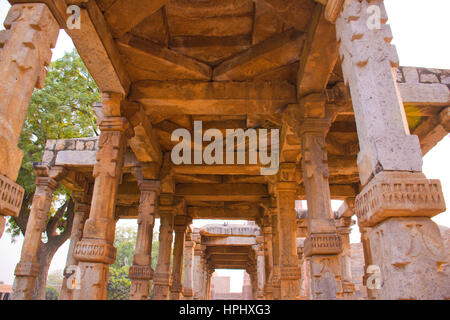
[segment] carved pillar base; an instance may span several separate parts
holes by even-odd
[[[450,297],[450,280],[448,264],[448,256],[440,234],[439,228],[430,218],[445,210],[445,204],[439,180],[428,180],[422,173],[390,172],[382,172],[373,178],[356,198],[355,209],[360,227],[364,227],[368,262],[365,263],[375,271],[367,277],[366,283],[370,297],[381,299],[444,299]]]
[[[130,267],[129,274],[129,278],[131,279],[130,294],[130,300],[148,300],[150,291],[150,281],[153,277],[153,270],[149,265],[144,266],[134,265]]]
[[[342,287],[341,288],[340,268],[340,257],[336,255],[314,255],[310,257],[311,287],[312,299],[317,300],[332,300],[341,297]]]
[[[76,290],[74,294],[74,299],[79,300],[106,300],[106,285],[109,279],[109,264],[104,263],[90,262],[79,262],[79,269],[82,286],[81,290]]]
[[[154,293],[153,300],[169,300],[170,296],[169,297],[170,289],[170,288],[172,284],[171,275],[168,273],[160,274],[162,273],[155,273],[153,282],[154,284]]]

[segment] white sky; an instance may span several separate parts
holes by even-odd
[[[450,20],[448,16],[450,9],[450,0],[385,0],[386,6],[394,36],[394,43],[397,47],[400,58],[400,65],[405,66],[411,66],[444,69],[450,69],[450,41],[448,33],[450,29]],[[440,179],[443,186],[444,195],[447,203],[450,208],[450,171],[449,167],[450,153],[450,140],[449,135],[425,156],[423,170],[427,177]],[[17,242],[12,245],[9,234],[5,233],[0,240],[0,280],[11,285],[14,279],[13,274],[15,266],[19,260],[23,237],[18,238]],[[62,31],[59,37],[57,45],[53,52],[53,61],[63,56],[65,51],[71,51],[73,47],[71,39]],[[231,270],[218,270],[218,275],[227,275],[232,277],[231,290],[235,292],[241,292],[243,271]],[[64,268],[68,247],[68,241],[57,252],[51,264],[50,270],[60,270]],[[446,212],[434,218],[435,222],[450,228],[450,215]],[[0,21],[4,21],[10,5],[7,0],[0,0]],[[351,242],[359,242],[359,233],[356,226],[352,229]],[[136,226],[135,220],[121,221],[118,225],[131,225]],[[194,221],[194,226],[198,227],[214,221]],[[339,205],[336,201],[333,205],[334,209]],[[241,221],[229,222],[232,223],[244,223]]]

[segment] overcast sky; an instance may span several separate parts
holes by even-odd
[[[384,0],[387,10],[394,37],[393,43],[397,46],[401,65],[443,69],[450,69],[450,40],[448,34],[450,27],[450,20],[448,16],[450,9],[450,0]],[[450,140],[449,135],[425,156],[423,170],[428,178],[437,178],[441,180],[447,204],[450,208],[450,171],[449,167],[450,153]],[[0,280],[12,285],[14,268],[20,257],[22,238],[18,239],[16,243],[12,244],[9,234],[5,233],[0,241]],[[71,51],[73,47],[71,40],[65,33],[61,32],[57,45],[53,52],[53,60],[61,57],[65,51]],[[67,241],[58,251],[53,260],[50,270],[59,270],[64,268],[68,245]],[[234,277],[231,286],[232,291],[240,291],[242,286],[242,271],[220,271],[220,275],[228,275]],[[447,211],[432,219],[442,225],[450,227],[450,216]],[[0,0],[0,21],[4,21],[8,10],[10,6],[7,0]],[[354,226],[351,237],[352,242],[359,242],[359,233]],[[127,221],[120,224],[136,226],[135,221]],[[206,221],[194,221],[195,226],[202,226]],[[332,206],[337,207],[336,202]]]

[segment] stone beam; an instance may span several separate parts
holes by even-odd
[[[129,99],[133,101],[138,101],[144,105],[147,113],[158,112],[165,114],[189,114],[198,115],[209,114],[232,115],[241,114],[241,115],[258,113],[263,114],[271,114],[279,112],[285,105],[296,101],[296,88],[288,82],[259,81],[255,82],[250,81],[240,82],[229,81],[223,82],[179,81],[140,81],[133,84]]]
[[[302,33],[294,29],[290,29],[280,34],[277,34],[253,46],[247,50],[224,61],[214,69],[213,79],[218,81],[251,79],[258,75],[270,69],[274,69],[285,65],[293,63],[299,60],[304,41],[304,37]]]
[[[244,219],[251,220],[256,219],[260,215],[260,211],[258,207],[254,206],[248,206],[247,208],[231,207],[219,207],[215,206],[205,207],[191,206],[193,207],[188,207],[187,211],[188,215],[195,219],[236,219],[240,220]]]
[[[119,38],[126,33],[135,27],[147,17],[153,14],[170,1],[168,0],[154,0],[150,1],[134,0],[117,0],[105,11],[105,18],[108,23],[112,33],[115,38]]]
[[[260,184],[177,184],[175,188],[175,194],[178,196],[182,196],[188,201],[257,201],[264,197],[268,196],[266,185]]]
[[[413,130],[412,134],[417,135],[420,141],[422,153],[424,156],[429,151],[450,132],[450,107],[447,107],[437,116],[430,117],[422,122]]]
[[[306,42],[301,56],[297,84],[299,97],[303,96],[316,92],[321,92],[325,90],[330,76],[338,58],[338,51],[336,37],[336,33],[334,25],[327,21],[324,15],[325,8],[317,3],[314,9],[312,21],[309,28]]]
[[[331,199],[336,200],[344,200],[347,198],[354,197],[358,194],[358,190],[352,185],[351,185],[330,184],[330,191]],[[298,200],[306,200],[306,193],[304,185],[303,184],[298,186]]]
[[[160,81],[169,80],[189,79],[194,80],[210,80],[212,72],[211,67],[197,60],[176,52],[167,48],[162,47],[151,41],[128,34],[117,41],[120,50],[126,57],[128,67],[139,68],[141,73],[145,72],[145,79],[162,80]]]

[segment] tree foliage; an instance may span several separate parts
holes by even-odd
[[[117,249],[116,262],[110,266],[110,270],[109,279],[107,287],[107,300],[125,300],[129,299],[129,295],[131,282],[128,276],[129,269],[133,262],[133,257],[135,252],[137,233],[136,228],[128,227],[119,227],[116,231],[115,243],[114,244]],[[154,270],[157,264],[158,256],[159,242],[155,240],[157,239],[157,233],[154,234],[152,249],[152,266]]]

